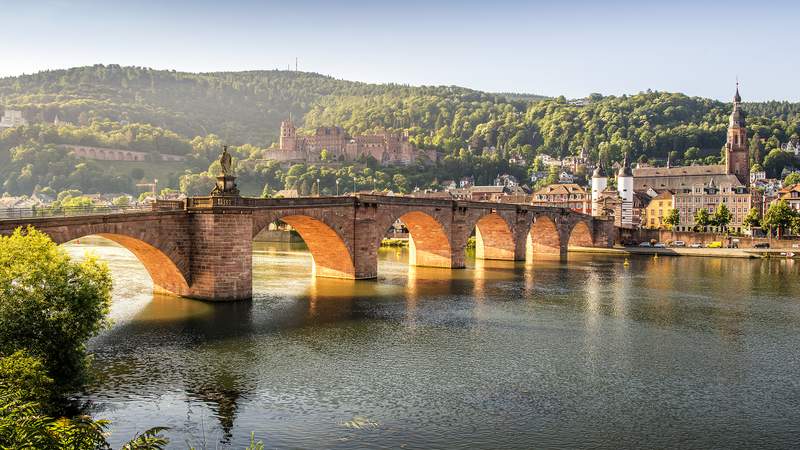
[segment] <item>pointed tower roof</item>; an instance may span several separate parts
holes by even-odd
[[[633,176],[629,161],[629,154],[626,152],[624,159],[623,166],[619,169],[618,173],[618,177],[631,177]]]
[[[741,97],[739,93],[738,84],[738,80],[736,90],[733,101],[733,110],[730,117],[729,124],[729,128],[739,127],[740,128],[744,128],[746,124],[745,123],[745,113],[741,110],[740,106],[741,102]]]
[[[605,171],[601,160],[598,160],[594,171],[593,172],[592,178],[606,178],[607,176]]]

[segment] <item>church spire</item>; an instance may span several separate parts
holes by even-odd
[[[744,128],[745,126],[745,115],[740,106],[741,102],[741,97],[739,91],[739,83],[737,79],[736,87],[736,91],[733,100],[733,109],[730,118],[729,124],[729,128],[735,128],[733,127]]]

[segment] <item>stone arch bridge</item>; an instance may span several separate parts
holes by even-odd
[[[31,225],[51,236],[59,244],[90,235],[99,235],[121,244],[139,259],[151,275],[156,290],[190,298],[217,301],[247,299],[252,295],[252,244],[254,236],[279,219],[298,231],[312,253],[315,276],[357,279],[368,279],[377,277],[378,263],[377,253],[382,238],[398,218],[409,230],[409,264],[456,269],[465,267],[465,249],[473,230],[476,237],[476,257],[482,259],[525,260],[537,253],[547,253],[566,257],[568,245],[591,247],[609,247],[613,244],[615,229],[612,221],[598,219],[566,209],[512,204],[366,195],[281,199],[265,199],[234,197],[194,197],[182,202],[157,202],[151,211],[114,214],[0,220],[0,235],[10,234],[16,228]]]

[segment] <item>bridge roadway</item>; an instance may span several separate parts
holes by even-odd
[[[356,279],[368,279],[377,277],[377,252],[383,237],[394,222],[399,218],[409,230],[409,264],[456,269],[464,267],[466,242],[475,230],[477,259],[524,260],[536,253],[549,253],[566,257],[568,245],[591,247],[612,247],[615,234],[613,221],[595,218],[566,209],[490,202],[461,201],[359,194],[355,196],[270,199],[235,197],[192,197],[182,201],[157,201],[151,211],[116,214],[24,218],[0,221],[0,235],[9,235],[15,228],[32,226],[49,235],[58,244],[90,235],[98,235],[114,241],[130,250],[148,270],[157,291],[192,298],[214,301],[249,299],[252,294],[252,244],[254,236],[278,219],[291,225],[305,241],[312,255],[314,276]]]

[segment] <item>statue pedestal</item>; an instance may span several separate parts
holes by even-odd
[[[231,175],[221,175],[217,177],[216,185],[212,191],[210,196],[239,196],[240,194],[235,182],[236,177]]]

